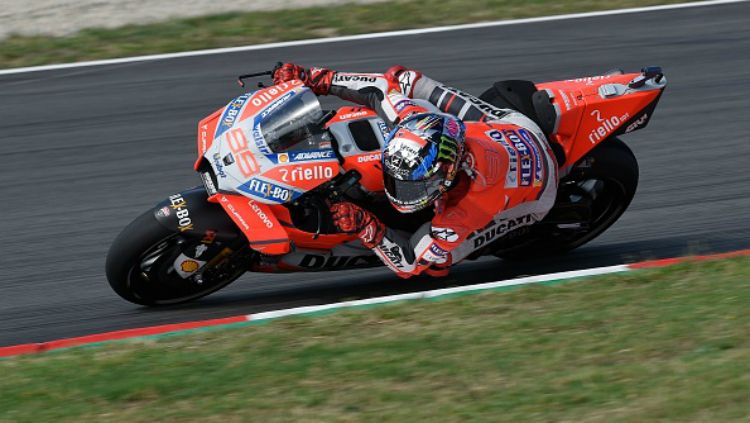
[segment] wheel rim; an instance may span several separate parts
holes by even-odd
[[[595,186],[594,190],[586,190],[589,196],[588,200],[591,201],[591,216],[588,222],[588,230],[582,231],[575,231],[567,236],[563,236],[564,243],[572,249],[589,241],[600,234],[610,226],[623,214],[629,203],[630,198],[625,188],[621,182],[613,178],[591,178],[578,183],[577,185],[582,188],[588,185]]]
[[[155,243],[134,262],[129,271],[127,278],[130,290],[135,296],[146,303],[157,305],[166,305],[186,302],[209,294],[229,284],[245,272],[239,269],[225,277],[202,278],[199,283],[194,277],[182,279],[173,267],[174,262],[188,244],[179,234],[172,234]]]

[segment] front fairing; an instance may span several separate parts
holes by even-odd
[[[216,123],[212,142],[206,146],[203,158],[211,167],[215,177],[206,184],[210,192],[212,183],[216,192],[239,194],[264,204],[283,204],[293,201],[305,192],[331,179],[341,171],[327,131],[319,130],[319,121],[323,114],[316,97],[310,90],[295,81],[241,95],[228,104],[223,110]]]

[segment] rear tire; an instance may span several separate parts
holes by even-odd
[[[182,279],[174,271],[170,271],[177,256],[181,253],[186,241],[180,234],[167,229],[156,221],[154,210],[150,210],[137,218],[126,227],[122,231],[112,243],[106,259],[106,275],[112,289],[121,297],[136,304],[152,306],[176,304],[191,301],[221,289],[239,277],[245,270],[238,270],[227,277],[216,280],[205,281],[199,284],[190,279]]]
[[[637,160],[629,147],[617,138],[611,138],[598,146],[582,159],[560,183],[556,205],[538,226],[537,230],[524,241],[517,239],[520,244],[510,245],[495,252],[498,257],[509,259],[520,259],[537,257],[541,254],[553,255],[565,253],[589,242],[601,234],[619,219],[632,201],[638,185],[639,171]],[[557,218],[556,212],[560,203],[569,202],[579,193],[585,193],[588,188],[591,213],[585,229],[572,230],[556,227],[548,221]]]

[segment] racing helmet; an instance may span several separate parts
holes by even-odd
[[[385,190],[387,197],[393,206],[402,213],[416,212],[432,204],[445,192],[450,188],[459,170],[465,147],[464,143],[465,125],[454,116],[440,113],[421,113],[409,117],[396,126],[387,138],[382,158]]]

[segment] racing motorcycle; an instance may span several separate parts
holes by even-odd
[[[204,184],[171,195],[130,223],[113,242],[106,259],[106,275],[113,290],[126,300],[143,305],[165,305],[191,301],[221,289],[246,272],[298,272],[342,270],[382,265],[381,261],[351,234],[339,233],[332,222],[328,205],[346,199],[374,212],[388,227],[412,232],[433,217],[431,209],[407,215],[396,212],[384,196],[381,155],[390,128],[372,110],[362,107],[344,107],[328,111],[322,109],[315,94],[299,81],[291,81],[245,93],[199,122],[197,141],[198,156],[194,166]],[[478,98],[493,105],[519,110],[537,122],[547,135],[558,162],[560,182],[555,205],[544,219],[529,225],[522,219],[496,220],[471,235],[458,249],[470,250],[468,260],[491,254],[509,260],[525,257],[528,252],[558,254],[577,248],[598,236],[622,215],[634,196],[638,181],[638,164],[632,152],[617,136],[646,127],[667,83],[660,67],[646,67],[639,73],[609,72],[603,75],[541,83],[520,80],[498,81]],[[246,78],[273,74],[269,71],[239,76],[240,86]]]

